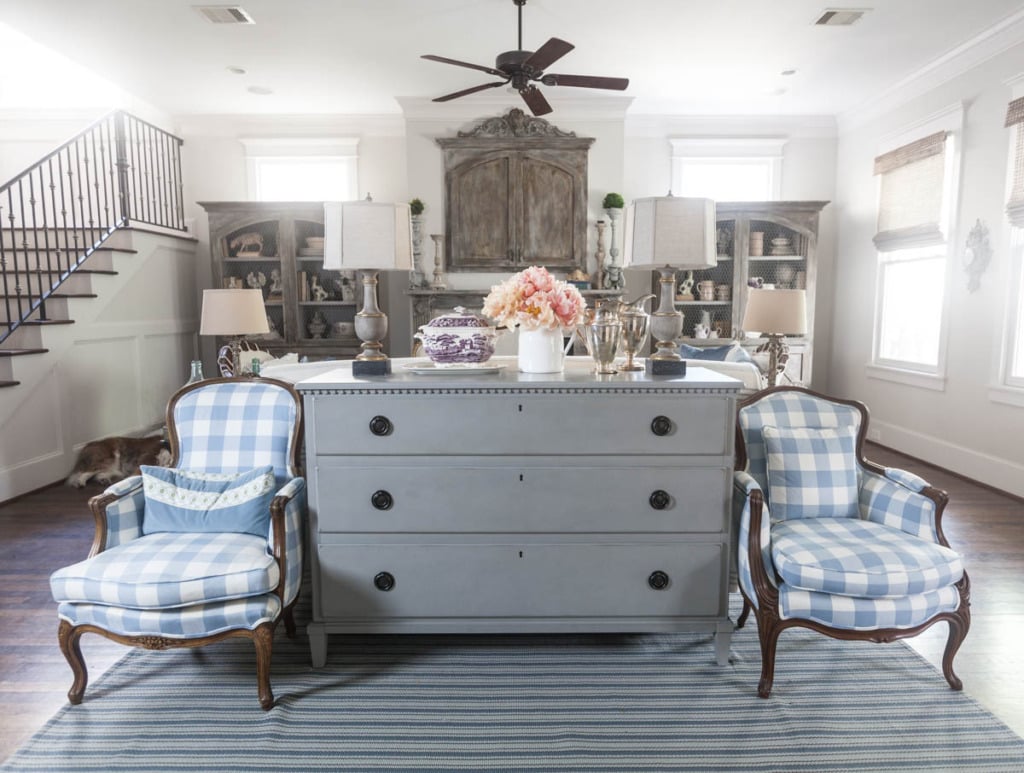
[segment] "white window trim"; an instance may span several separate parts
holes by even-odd
[[[780,200],[783,152],[787,139],[758,137],[742,138],[694,138],[669,138],[671,149],[671,187],[675,190],[682,190],[682,172],[686,162],[716,163],[731,162],[735,163],[768,164],[770,179],[770,188],[768,200]]]
[[[876,258],[876,285],[872,335],[872,359],[866,370],[869,377],[892,381],[922,388],[944,391],[946,379],[950,307],[954,276],[953,250],[958,241],[956,236],[959,210],[964,116],[963,103],[958,102],[890,135],[880,145],[877,156],[939,131],[949,132],[946,157],[947,190],[949,195],[944,198],[941,221],[945,235],[946,257],[945,289],[941,312],[937,363],[934,369],[879,359],[879,349],[881,302],[881,264]],[[876,181],[876,191],[880,191],[881,179]]]
[[[245,149],[247,174],[247,187],[248,195],[251,200],[259,200],[257,168],[261,160],[301,158],[320,158],[326,160],[349,160],[352,170],[351,198],[357,198],[358,186],[358,137],[321,137],[319,138],[239,138]]]
[[[1012,358],[1017,342],[1015,337],[1018,314],[1024,312],[1020,307],[1024,300],[1016,296],[1016,289],[1020,287],[1024,270],[1024,229],[1016,228],[1007,222],[1002,241],[1003,251],[1011,258],[1009,276],[1003,299],[1003,313],[997,316],[996,340],[1001,342],[995,354],[993,365],[993,384],[988,391],[990,401],[1024,408],[1024,385],[1011,377]],[[1024,124],[1017,124],[1008,134],[1007,164],[1004,201],[1008,201],[1012,191],[1017,134],[1024,130]],[[1011,101],[1024,96],[1024,72],[1006,81],[1011,90]]]

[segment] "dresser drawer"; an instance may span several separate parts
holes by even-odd
[[[317,515],[320,532],[725,532],[731,485],[731,471],[722,467],[681,467],[670,458],[647,457],[644,464],[628,459],[541,457],[439,457],[354,458],[321,456],[317,465]]]
[[[662,541],[655,543],[572,543],[545,544],[504,542],[481,544],[323,544],[319,545],[320,586],[318,615],[333,618],[518,617],[603,616],[630,617],[723,615],[722,575],[724,548],[721,544]],[[659,581],[657,573],[665,575],[666,588],[659,590],[651,586]]]
[[[689,394],[609,394],[582,390],[541,394],[479,394],[472,391],[433,395],[428,400],[417,394],[392,394],[380,396],[314,395],[306,397],[311,401],[316,454],[394,455],[399,454],[602,454],[612,456],[635,454],[687,454],[732,455],[732,401],[719,395]]]

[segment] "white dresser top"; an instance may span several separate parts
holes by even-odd
[[[701,367],[688,366],[685,377],[649,376],[643,371],[622,372],[612,375],[594,374],[594,361],[589,357],[566,357],[564,372],[549,374],[526,374],[518,371],[516,357],[492,357],[485,366],[498,367],[497,372],[475,372],[471,369],[461,372],[441,368],[427,372],[432,367],[428,358],[393,358],[391,376],[353,376],[351,361],[339,361],[335,367],[296,383],[295,388],[300,392],[342,389],[372,385],[376,389],[398,389],[443,387],[447,389],[481,389],[514,387],[527,388],[584,388],[617,390],[626,386],[654,391],[667,387],[675,391],[679,389],[737,391],[743,386],[741,381]]]

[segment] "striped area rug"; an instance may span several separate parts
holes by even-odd
[[[485,771],[780,771],[929,770],[1024,771],[1024,741],[966,695],[949,691],[942,675],[903,644],[881,645],[840,642],[797,629],[782,634],[773,698],[764,701],[755,696],[761,661],[754,621],[734,636],[731,666],[715,665],[712,640],[706,635],[331,636],[327,667],[313,671],[305,638],[288,641],[279,630],[272,674],[277,704],[269,713],[258,709],[252,646],[233,640],[197,651],[133,652],[89,687],[82,705],[64,708],[0,769],[7,771]]]

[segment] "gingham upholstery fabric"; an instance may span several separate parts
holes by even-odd
[[[884,469],[886,477],[895,482],[915,492],[919,492],[923,489],[928,486],[928,482],[914,473],[896,468],[887,468]]]
[[[146,610],[85,603],[60,603],[57,616],[73,625],[91,624],[112,632],[128,636],[148,635],[176,639],[198,638],[238,629],[253,630],[262,623],[275,621],[283,610],[279,599],[274,593],[254,597],[167,610]]]
[[[908,488],[904,482],[906,476],[893,474],[900,472],[887,468],[885,477],[867,470],[862,470],[859,497],[861,516],[866,519],[892,527],[921,538],[937,542],[938,537],[935,525],[936,507],[934,501],[917,492],[925,486]]]
[[[780,618],[784,620],[791,619],[810,620],[824,625],[846,630],[872,630],[884,628],[902,629],[915,627],[944,612],[952,612],[958,609],[961,600],[956,586],[949,586],[930,592],[895,598],[874,599],[848,596],[796,589],[784,584],[779,589]]]
[[[753,476],[763,490],[768,491],[765,449],[762,436],[763,426],[787,427],[832,428],[850,426],[859,431],[861,415],[854,407],[835,403],[797,391],[783,391],[770,394],[739,411],[738,425],[743,434],[748,462],[746,472]]]
[[[286,572],[284,592],[284,600],[286,606],[292,603],[298,595],[302,576],[303,556],[303,537],[304,515],[306,511],[306,496],[305,479],[295,478],[278,492],[277,496],[285,496],[291,498],[285,509],[285,544]],[[268,541],[272,554],[275,547],[272,524]]]
[[[144,490],[141,476],[132,476],[110,486],[103,493],[120,497],[105,508],[106,539],[102,549],[108,549],[141,537],[144,508]]]
[[[766,425],[761,428],[765,448],[769,498],[775,520],[832,517],[848,518],[858,516],[858,480],[855,447],[855,430],[851,427],[821,429],[800,427],[775,427]]]
[[[937,590],[957,582],[964,575],[961,557],[951,549],[873,522],[843,518],[776,522],[771,529],[771,552],[776,571],[787,586],[811,591],[870,598],[890,598],[916,595]]]
[[[148,535],[100,553],[94,557],[58,570],[51,577],[51,591],[56,602],[92,603],[132,608],[158,610],[268,594],[276,589],[279,579],[279,567],[268,551],[266,539],[242,533],[167,533]]]
[[[226,473],[240,473],[269,464],[273,466],[279,487],[295,476],[296,471],[291,468],[292,435],[298,406],[290,392],[275,384],[259,381],[211,384],[182,395],[174,406],[173,421],[180,443],[178,469]]]
[[[750,492],[761,489],[752,476],[744,472],[734,472],[733,521],[737,534],[737,577],[740,587],[756,608],[757,600],[752,581],[749,556],[750,514]],[[764,565],[768,570],[769,580],[774,583],[774,573],[771,569],[770,531],[771,521],[768,504],[763,507],[759,542]]]

